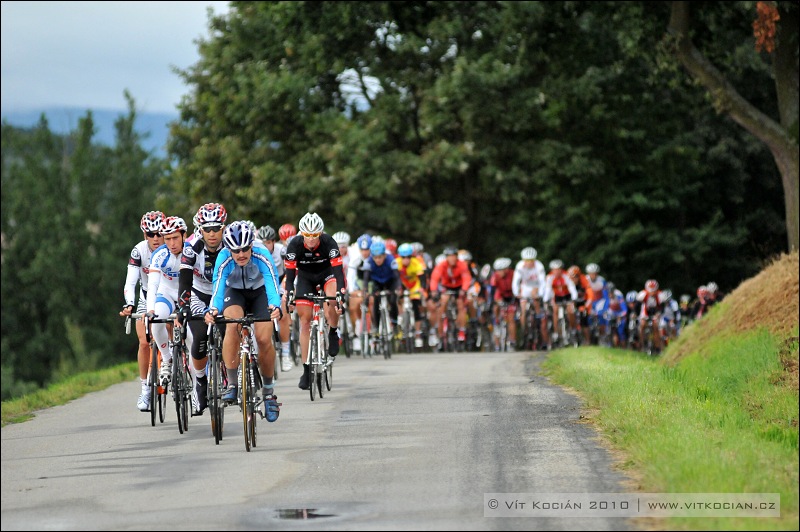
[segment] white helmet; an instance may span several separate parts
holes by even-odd
[[[324,229],[324,224],[321,218],[315,213],[306,213],[299,222],[298,228],[301,233],[315,234],[322,233]]]
[[[165,218],[161,230],[161,234],[165,236],[179,231],[185,234],[187,232],[188,228],[183,218],[175,216]]]
[[[562,269],[563,267],[563,263],[562,261],[558,259],[553,259],[549,264],[549,268],[552,270],[558,269]]]
[[[332,235],[333,238],[339,246],[348,246],[350,243],[350,236],[347,232],[339,231]]]
[[[502,257],[496,259],[493,264],[493,269],[496,271],[507,269],[511,266],[511,259],[506,257]]]
[[[669,301],[672,297],[672,293],[670,289],[666,289],[662,291],[663,302],[664,301]]]
[[[706,286],[707,291],[712,294],[716,293],[718,289],[718,285],[714,282],[709,282]]]
[[[598,273],[600,270],[599,266],[595,263],[591,263],[586,266],[586,272],[589,274],[594,273]]]
[[[445,255],[444,254],[440,254],[436,256],[434,260],[435,265],[437,265],[439,264],[446,259]]]
[[[535,248],[531,247],[526,247],[522,250],[521,254],[521,258],[524,260],[535,260],[537,256],[537,252]]]

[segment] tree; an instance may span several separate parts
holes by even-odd
[[[800,167],[798,160],[798,31],[798,7],[796,2],[758,2],[759,19],[755,25],[758,42],[772,59],[772,68],[778,105],[778,121],[746,100],[711,61],[692,42],[693,25],[697,19],[693,15],[690,2],[673,1],[668,30],[675,41],[675,53],[688,72],[708,89],[714,106],[720,113],[724,113],[768,146],[782,177],[786,214],[786,222],[789,250],[796,250],[800,244],[800,203],[799,194]],[[771,27],[777,22],[777,34]]]

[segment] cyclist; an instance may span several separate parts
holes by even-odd
[[[708,298],[708,291],[706,285],[702,285],[696,289],[697,298],[692,308],[691,315],[693,320],[697,320],[706,314],[711,305]]]
[[[366,260],[368,267],[364,277],[364,286],[371,287],[370,296],[373,302],[372,321],[372,334],[377,336],[380,313],[380,299],[374,295],[379,291],[388,290],[388,305],[392,330],[390,336],[396,328],[398,316],[397,297],[397,292],[400,288],[400,277],[397,263],[393,255],[388,253],[384,241],[372,241],[370,248],[370,257]]]
[[[723,299],[723,294],[719,291],[718,286],[715,282],[711,281],[706,285],[707,293],[707,299],[709,306],[712,306]]]
[[[515,321],[516,305],[516,299],[513,292],[513,271],[510,269],[511,265],[511,259],[506,257],[496,258],[493,264],[494,273],[492,275],[489,282],[490,297],[489,298],[490,304],[497,303],[493,310],[493,314],[496,323],[500,320],[506,320],[508,327],[508,341],[511,346],[516,346],[516,325]],[[506,304],[504,317],[499,314],[501,307],[498,303],[503,300]],[[502,351],[504,346],[496,346],[498,351]]]
[[[372,239],[370,235],[365,233],[358,237],[356,244],[358,249],[359,255],[354,254],[352,259],[349,261],[346,276],[346,284],[349,292],[348,296],[349,300],[348,311],[350,313],[351,323],[355,323],[355,331],[356,335],[353,341],[353,346],[354,350],[361,350],[360,339],[361,329],[367,325],[362,321],[361,311],[361,307],[367,286],[364,281],[365,272],[367,272],[369,267],[370,248],[372,243]]]
[[[458,341],[464,341],[466,337],[466,323],[467,319],[465,302],[466,294],[472,283],[472,277],[468,265],[458,259],[456,247],[446,247],[442,254],[443,260],[436,265],[431,273],[430,284],[430,294],[434,304],[434,311],[431,317],[432,330],[441,333],[439,326],[441,322],[441,317],[446,308],[450,297],[457,297],[457,313]]]
[[[325,304],[325,314],[329,327],[329,356],[335,357],[339,352],[338,322],[341,311],[341,300],[347,290],[338,245],[331,236],[324,232],[324,223],[318,214],[308,212],[299,221],[299,228],[302,238],[295,238],[288,244],[285,262],[287,273],[286,278],[288,310],[292,311],[296,305],[300,322],[300,336],[301,354],[303,361],[303,372],[298,387],[305,390],[309,389],[309,378],[308,351],[313,302],[307,298],[307,294],[316,294],[316,287],[320,285],[327,296],[337,296],[337,305]],[[295,276],[298,280],[295,287]]]
[[[644,290],[640,291],[637,296],[637,301],[641,304],[639,316],[639,338],[644,342],[644,330],[647,319],[652,319],[654,329],[658,327],[659,321],[664,308],[664,298],[663,294],[659,289],[659,285],[656,280],[651,279],[646,281]],[[654,334],[654,347],[657,353],[661,348],[661,341],[660,334]]]
[[[626,342],[627,315],[628,309],[625,298],[621,291],[617,289],[612,281],[605,284],[604,296],[594,304],[594,311],[603,334],[606,327],[615,322],[617,327],[613,330],[609,331],[609,336],[614,346],[618,346]]]
[[[272,226],[268,225],[264,225],[257,231],[257,238],[270,252],[277,272],[281,298],[281,307],[284,307],[286,300],[286,290],[283,284],[285,277],[285,271],[284,260],[286,252],[286,248],[284,244],[278,241],[278,234]],[[290,371],[293,367],[290,351],[291,318],[288,312],[285,312],[279,322],[279,336],[281,344],[281,351],[280,356],[282,372]]]
[[[532,247],[524,247],[521,252],[521,260],[515,265],[512,282],[513,295],[520,301],[520,322],[524,327],[527,322],[527,315],[529,303],[533,303],[533,310],[540,319],[542,338],[546,338],[546,320],[544,320],[540,302],[542,295],[546,277],[544,266],[537,258],[537,250]],[[534,350],[539,346],[533,346]]]
[[[639,337],[637,333],[638,329],[638,316],[641,309],[641,305],[638,301],[638,292],[634,290],[626,292],[625,299],[628,309],[628,338],[629,346],[635,349],[639,349],[638,342]]]
[[[586,267],[586,273],[591,289],[591,296],[586,306],[587,316],[590,322],[597,325],[598,333],[599,338],[605,335],[605,328],[607,321],[600,316],[596,311],[597,306],[603,307],[609,304],[603,300],[608,298],[606,286],[607,282],[603,276],[599,275],[600,267],[595,263],[589,263]]]
[[[568,275],[575,286],[578,296],[575,301],[576,309],[579,316],[579,325],[584,337],[584,341],[585,345],[590,345],[591,339],[590,317],[591,309],[591,303],[594,299],[594,294],[588,277],[582,273],[579,266],[573,265],[568,270]]]
[[[285,223],[280,227],[278,232],[281,243],[285,246],[288,246],[289,241],[297,234],[297,229],[293,224],[289,223]]]
[[[415,347],[420,348],[423,344],[421,333],[422,319],[421,305],[422,301],[422,289],[425,273],[425,267],[423,261],[413,255],[413,248],[411,243],[403,243],[398,248],[399,261],[398,262],[398,270],[399,276],[403,289],[408,290],[415,322]],[[408,334],[411,332],[407,331],[404,333]]]
[[[386,248],[387,253],[396,258],[397,252],[398,244],[396,240],[392,238],[388,238],[384,240],[384,244]]]
[[[272,255],[266,247],[256,242],[256,231],[254,225],[247,221],[241,220],[232,223],[226,227],[223,234],[224,248],[217,256],[213,277],[213,289],[211,303],[205,315],[205,323],[212,324],[221,311],[226,318],[243,318],[247,313],[258,319],[280,319],[282,315],[279,283],[277,269],[273,262]],[[270,423],[278,419],[280,410],[274,390],[274,375],[275,353],[273,342],[273,321],[260,321],[253,324],[259,353],[258,361],[262,379],[262,392],[265,408],[265,416]],[[222,352],[229,383],[222,400],[229,402],[236,401],[238,396],[238,368],[240,361],[236,353],[241,340],[238,323],[227,324],[222,347]]]
[[[194,221],[199,230],[201,236],[183,248],[180,266],[178,307],[179,321],[184,322],[189,315],[203,316],[208,308],[211,300],[214,266],[218,255],[223,246],[222,240],[224,225],[227,218],[227,211],[221,203],[207,203],[200,207],[194,217]],[[201,415],[207,406],[207,378],[206,374],[208,333],[206,325],[200,319],[188,322],[186,344],[192,358],[195,385],[192,396],[194,415]]]
[[[691,311],[690,307],[691,297],[689,294],[681,294],[679,302],[679,306],[681,314],[681,326],[683,327],[687,325],[691,320]]]
[[[150,260],[153,252],[163,244],[163,237],[161,230],[165,216],[162,211],[150,211],[141,216],[140,225],[144,239],[134,246],[131,251],[128,263],[126,279],[123,290],[125,304],[120,312],[120,316],[130,316],[136,304],[136,284],[140,284],[137,313],[142,314],[146,312],[146,304],[149,268]],[[142,388],[137,404],[139,410],[144,412],[149,411],[150,388],[147,384],[147,377],[150,360],[150,348],[142,319],[136,319],[136,330],[139,342],[137,357]]]
[[[184,241],[188,228],[183,218],[171,216],[165,218],[161,231],[164,238],[164,244],[153,252],[148,273],[147,316],[150,319],[156,318],[165,319],[177,309],[180,266],[184,248],[189,245]],[[170,379],[172,354],[169,348],[169,335],[166,323],[153,323],[151,329],[151,334],[156,343],[161,354],[162,362],[160,370],[160,381],[162,385],[166,385]]]
[[[554,326],[558,316],[558,307],[560,303],[566,302],[566,307],[569,325],[571,330],[576,330],[575,315],[575,307],[574,302],[578,299],[578,295],[575,285],[568,275],[564,272],[562,260],[554,259],[549,263],[550,273],[546,276],[543,300],[545,304],[552,302],[552,311]],[[551,347],[548,330],[545,340],[548,346],[548,351]]]
[[[658,325],[661,336],[668,342],[680,334],[680,319],[681,317],[679,304],[673,299],[671,290],[665,289],[663,292],[664,310]]]

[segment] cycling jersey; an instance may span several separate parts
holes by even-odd
[[[512,287],[514,296],[521,299],[525,299],[533,297],[541,297],[543,293],[546,277],[546,273],[543,264],[537,260],[534,262],[532,267],[528,267],[525,260],[521,260],[515,266],[512,283]]]
[[[564,298],[568,296],[573,300],[575,300],[579,297],[575,286],[571,279],[563,272],[557,276],[552,273],[547,276],[545,282],[545,286],[543,300],[546,302],[550,301],[553,297],[560,298]]]
[[[639,317],[643,318],[654,315],[661,312],[663,309],[663,294],[660,290],[654,293],[650,293],[645,290],[641,290],[637,296],[637,301],[641,303]]]
[[[310,249],[305,246],[305,238],[297,235],[288,243],[284,262],[286,270],[286,287],[294,287],[295,277],[301,274],[313,285],[319,283],[324,285],[331,276],[335,279],[337,293],[346,293],[346,283],[342,266],[342,258],[337,244],[333,238],[326,233],[322,233],[315,248]],[[305,294],[298,294],[298,298]]]
[[[384,287],[388,287],[394,290],[399,286],[399,276],[397,263],[392,254],[387,253],[382,264],[379,266],[371,255],[367,260],[369,267],[369,271],[367,279],[375,283]]]
[[[352,260],[348,263],[346,283],[350,292],[358,291],[363,289],[363,280],[366,272],[369,271],[369,262],[363,259],[359,251],[354,255]]]
[[[147,240],[143,240],[134,246],[131,252],[128,264],[126,279],[124,286],[123,293],[126,305],[131,306],[135,306],[136,283],[140,283],[139,307],[136,312],[146,312],[146,298],[148,282],[149,266],[153,251],[149,247]]]
[[[468,291],[470,287],[472,279],[468,266],[464,261],[458,260],[454,266],[450,266],[450,264],[447,260],[443,260],[439,265],[435,266],[432,272],[430,282],[430,288],[433,293],[442,289],[453,290],[460,290]]]
[[[213,275],[213,290],[210,308],[220,311],[224,308],[224,296],[226,287],[241,290],[254,290],[265,286],[268,304],[273,307],[280,307],[280,291],[276,268],[272,261],[272,255],[263,244],[258,243],[252,246],[251,259],[245,266],[239,266],[233,258],[229,249],[225,248],[218,254]]]
[[[586,279],[588,280],[591,291],[590,301],[595,302],[609,295],[606,292],[606,281],[603,276],[598,275],[593,282],[587,274]]]
[[[425,267],[421,259],[413,256],[410,258],[408,266],[404,266],[402,258],[398,262],[398,271],[402,285],[405,289],[409,290],[411,299],[419,299],[421,296],[421,277],[425,272]]]
[[[496,271],[492,275],[489,282],[493,295],[493,300],[498,301],[502,300],[509,301],[514,299],[514,295],[512,286],[513,280],[513,273],[507,270],[506,273],[502,274]]]
[[[157,299],[164,300],[170,308],[170,312],[174,309],[174,305],[178,298],[179,276],[182,253],[173,255],[165,243],[153,252],[148,275],[147,311],[154,311]],[[184,242],[183,249],[189,247],[190,243]]]

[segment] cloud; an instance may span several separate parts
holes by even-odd
[[[2,108],[21,110],[52,106],[72,106],[96,109],[125,109],[123,91],[128,88],[140,110],[151,112],[175,112],[175,106],[189,90],[170,67],[187,68],[199,60],[196,40],[208,37],[207,7],[211,6],[215,14],[228,13],[228,2],[212,1],[63,2],[3,1],[2,6],[2,70],[0,78],[2,85]]]

